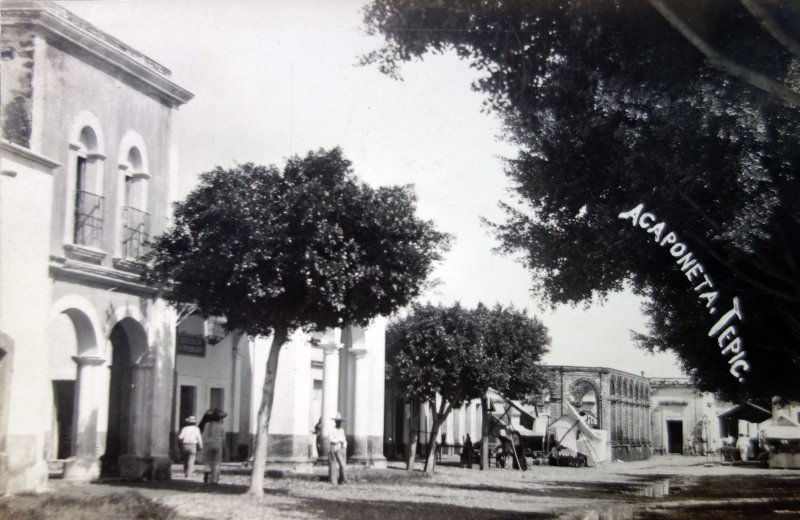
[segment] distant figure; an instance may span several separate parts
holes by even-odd
[[[317,452],[316,456],[319,457],[322,452],[321,447],[322,449],[322,418],[320,418],[314,427],[314,429],[312,432],[315,436],[315,447]]]
[[[736,447],[740,454],[741,461],[747,461],[748,452],[749,444],[749,440],[744,434],[740,433],[738,438],[736,442]]]
[[[472,468],[473,450],[474,450],[473,445],[471,438],[467,433],[462,452],[462,464],[466,464],[468,468]]]
[[[182,428],[178,436],[181,444],[184,466],[185,477],[188,478],[194,473],[194,468],[198,450],[202,450],[203,444],[201,431],[196,424],[197,421],[194,415],[187,417],[184,421],[186,425]]]
[[[203,433],[204,457],[204,461],[208,469],[208,482],[214,484],[219,483],[220,468],[222,457],[222,453],[225,435],[224,426],[222,420],[228,415],[220,409],[215,409],[207,413],[209,419],[204,426]]]
[[[329,439],[330,448],[329,453],[329,476],[331,484],[347,483],[346,472],[346,464],[347,442],[346,435],[342,427],[343,418],[338,411],[334,419],[335,427],[330,434]]]

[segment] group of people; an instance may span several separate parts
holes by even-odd
[[[204,482],[215,484],[219,482],[220,468],[222,459],[225,434],[223,420],[227,415],[223,410],[213,408],[205,413],[199,424],[195,416],[189,416],[184,421],[185,425],[181,430],[178,436],[182,450],[185,476],[189,479],[193,474],[198,451],[203,451],[203,460],[206,466]]]
[[[189,478],[193,475],[198,452],[202,451],[206,469],[204,481],[208,483],[217,484],[219,480],[225,434],[223,420],[227,415],[224,411],[217,409],[207,411],[199,423],[195,416],[189,416],[184,421],[185,425],[181,430],[178,436],[182,450],[185,476]],[[334,484],[347,482],[346,468],[347,448],[347,440],[343,425],[344,420],[339,412],[333,419],[335,427],[328,436],[329,450],[329,474],[330,482]],[[321,419],[313,431],[317,436],[317,450],[321,450],[322,436]]]

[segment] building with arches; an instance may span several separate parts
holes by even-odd
[[[651,393],[650,380],[643,375],[636,375],[622,371],[604,367],[558,366],[548,366],[551,384],[549,390],[550,416],[556,418],[564,415],[564,403],[568,402],[580,411],[586,412],[590,422],[595,427],[609,432],[610,453],[613,460],[642,460],[650,457],[652,446],[651,442],[650,399]]]
[[[177,153],[173,137],[176,111],[193,96],[174,82],[166,68],[52,2],[7,1],[2,3],[2,79],[0,86],[2,125],[0,192],[0,472],[0,493],[40,489],[48,475],[47,459],[64,460],[64,478],[85,480],[97,477],[101,471],[116,475],[163,477],[169,474],[169,441],[174,363],[175,313],[140,281],[139,259],[145,241],[165,228],[177,181]]]
[[[130,478],[169,479],[175,439],[183,419],[215,407],[226,409],[225,428],[228,433],[226,459],[245,460],[251,455],[271,339],[215,333],[212,320],[180,316],[141,281],[139,260],[147,240],[165,230],[177,187],[176,113],[193,95],[172,80],[170,70],[51,1],[7,0],[0,5],[2,77],[0,84],[0,289],[0,494],[43,489],[54,460],[66,479],[93,480],[102,474]],[[325,458],[325,440],[337,411],[345,417],[350,461],[371,466],[383,466],[384,320],[377,317],[369,327],[350,327],[313,334],[296,333],[282,349],[269,435],[268,462],[304,466]],[[315,425],[320,422],[322,453],[316,451]]]

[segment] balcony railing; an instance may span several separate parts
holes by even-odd
[[[147,213],[129,206],[123,206],[122,211],[123,222],[122,249],[123,257],[129,259],[137,259],[143,256],[146,244],[149,238],[150,215]]]
[[[77,191],[76,195],[75,218],[74,243],[80,245],[102,249],[102,244],[104,205],[104,197],[84,191]]]

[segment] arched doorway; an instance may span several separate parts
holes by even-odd
[[[573,382],[570,388],[569,396],[570,404],[582,415],[589,426],[596,428],[600,428],[600,405],[597,391],[592,383],[584,379]]]
[[[108,421],[105,453],[102,459],[102,474],[107,475],[120,475],[120,457],[130,455],[137,457],[146,455],[145,451],[148,444],[149,416],[145,412],[150,376],[150,368],[147,357],[147,336],[142,326],[133,318],[125,318],[117,323],[112,329],[109,338],[112,350],[110,373],[108,412]]]
[[[94,360],[97,353],[97,336],[91,319],[84,310],[73,306],[68,306],[52,316],[48,325],[49,343],[49,376],[51,383],[53,407],[49,443],[48,458],[52,459],[65,460],[77,454],[78,442],[80,434],[88,434],[85,439],[92,440],[96,433],[96,423],[88,424],[84,419],[95,411],[88,408],[96,407],[92,394],[91,383],[85,387],[82,406],[87,408],[81,411],[79,400],[79,389],[80,369],[78,360],[90,357]],[[87,447],[87,451],[94,451],[93,447]],[[88,428],[95,432],[82,431]]]

